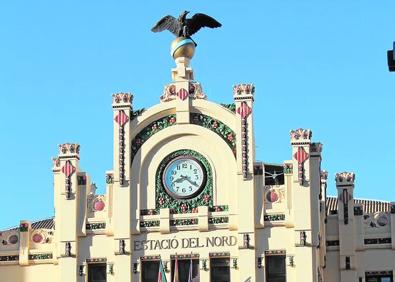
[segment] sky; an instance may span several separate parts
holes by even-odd
[[[111,95],[117,92],[132,92],[134,96],[134,109],[148,108],[158,103],[164,85],[171,81],[170,70],[175,64],[169,54],[169,46],[174,36],[168,32],[153,33],[149,30],[163,16],[169,14],[176,16],[185,9],[192,13],[203,12],[217,19],[224,26],[215,30],[203,29],[193,37],[198,44],[192,64],[196,80],[200,82],[209,100],[220,103],[232,103],[232,86],[237,83],[254,83],[256,88],[254,110],[256,153],[257,160],[279,164],[291,158],[289,130],[299,128],[310,128],[313,133],[313,141],[324,143],[322,168],[329,172],[328,194],[336,195],[334,177],[336,172],[351,171],[356,173],[355,197],[395,201],[394,169],[395,145],[394,115],[395,107],[395,74],[387,71],[386,52],[395,40],[395,1],[340,0],[322,1],[313,0],[247,1],[215,0],[185,1],[120,1],[89,0],[83,1],[21,1],[5,0],[0,2],[0,187],[1,197],[0,230],[18,224],[21,219],[37,220],[53,216],[53,182],[50,159],[58,153],[57,144],[75,142],[81,144],[80,167],[91,175],[100,192],[104,192],[106,170],[112,170],[113,139]]]

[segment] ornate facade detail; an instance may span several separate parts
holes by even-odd
[[[160,101],[162,102],[166,102],[170,101],[175,100],[177,96],[176,93],[176,86],[173,84],[169,84],[171,85],[166,85],[164,88],[163,94],[160,97]]]
[[[96,212],[100,212],[104,210],[106,205],[105,202],[105,196],[103,195],[98,195],[93,198],[91,206],[91,211]]]
[[[131,149],[132,155],[132,160],[134,159],[133,158],[144,143],[152,136],[158,132],[170,126],[172,126],[176,124],[176,116],[177,115],[173,114],[161,118],[151,123],[139,132],[132,141],[132,145]]]
[[[80,145],[75,143],[64,143],[66,144],[62,144],[58,145],[59,150],[59,154],[60,156],[67,155],[79,155],[80,149]]]
[[[115,117],[115,122],[118,124],[119,128],[119,182],[122,187],[125,183],[125,128],[125,124],[129,121],[129,117],[128,116],[124,111],[125,110],[120,110],[116,116]]]
[[[7,255],[5,256],[0,256],[0,262],[4,262],[17,261],[19,260],[19,255]]]
[[[170,226],[180,226],[197,225],[198,223],[198,219],[196,218],[192,219],[176,219],[170,220]]]
[[[19,231],[22,232],[27,232],[29,228],[29,224],[27,223],[21,223],[19,227]]]
[[[232,104],[221,104],[221,107],[222,105],[225,109],[226,108],[234,113],[236,113],[236,107],[235,103],[230,103]]]
[[[312,133],[310,129],[306,129],[298,128],[300,129],[292,130],[290,131],[291,141],[291,142],[298,141],[298,142],[302,141],[306,142],[310,141],[311,137],[312,137]]]
[[[263,168],[262,164],[255,164],[254,167],[254,175],[263,175]]]
[[[211,167],[207,160],[201,154],[191,150],[179,150],[172,153],[165,157],[160,164],[157,171],[156,176],[156,208],[158,211],[162,208],[170,208],[172,213],[187,213],[192,212],[200,206],[213,206],[213,187],[212,172]],[[187,155],[195,157],[203,165],[205,169],[207,174],[207,178],[205,184],[200,193],[200,194],[193,198],[189,199],[181,199],[177,200],[170,196],[165,190],[162,183],[162,174],[165,167],[169,160],[182,155]]]
[[[53,233],[54,232],[43,229],[38,229],[33,232],[31,236],[31,241],[36,244],[41,244],[52,243],[53,235]]]
[[[58,157],[53,157],[52,160],[52,168],[53,172],[57,172],[60,171],[60,158]]]
[[[159,227],[160,225],[160,221],[158,220],[143,220],[145,221],[140,221],[140,227],[145,227],[143,228],[152,227]]]
[[[292,174],[293,172],[293,164],[291,163],[284,163],[283,168],[284,166],[284,173],[287,174]]]
[[[73,175],[76,170],[76,169],[72,164],[70,160],[67,160],[62,168],[62,172],[64,173],[65,177],[65,189],[66,199],[71,199],[72,190],[71,186],[72,184],[71,180],[71,176]]]
[[[298,164],[298,176],[299,184],[302,185],[303,185],[305,180],[304,167],[304,163],[309,157],[309,155],[301,145],[300,147],[298,147],[297,151],[294,155],[294,158],[297,160]]]
[[[354,216],[361,216],[363,215],[363,211],[362,206],[354,206]]]
[[[352,172],[342,172],[340,173],[336,173],[335,179],[338,186],[347,185],[351,185],[354,183],[355,179],[355,174]]]
[[[235,155],[236,152],[236,140],[234,131],[225,124],[218,120],[206,115],[202,114],[195,113],[191,113],[190,119],[193,124],[201,126],[206,128],[214,132],[220,136],[228,145],[232,150],[232,151]]]
[[[51,253],[42,253],[38,254],[29,254],[28,257],[29,260],[44,260],[53,259],[53,254]]]
[[[246,180],[248,176],[249,171],[248,170],[248,165],[249,161],[248,156],[248,136],[247,119],[243,117],[241,113],[240,115],[242,116],[241,121],[241,144],[242,150],[241,154],[242,160],[242,169],[243,179]]]
[[[267,190],[267,192],[265,194],[265,199],[266,203],[282,203],[285,198],[285,193],[283,188],[274,188],[271,186],[265,186],[265,190]]]
[[[116,93],[112,95],[112,100],[113,106],[115,106],[119,104],[132,104],[133,100],[133,95],[130,93]]]
[[[209,217],[208,219],[208,223],[211,224],[221,224],[228,223],[229,221],[229,217]]]
[[[106,173],[106,183],[109,184],[113,184],[114,182],[114,176],[112,172],[110,173]]]
[[[379,213],[371,214],[367,214],[363,215],[363,218],[365,227],[370,228],[381,228],[385,227],[389,225],[391,221],[391,218],[389,213],[385,213],[381,212]]]
[[[285,219],[285,214],[268,214],[264,215],[264,221],[284,221]]]
[[[238,85],[234,85],[233,90],[233,95],[234,95],[236,99],[236,97],[242,95],[249,95],[253,96],[255,92],[255,86],[252,84],[236,84]]]
[[[104,222],[99,222],[95,223],[87,223],[86,226],[86,230],[93,230],[91,231],[95,230],[106,229],[106,223]]]
[[[189,85],[189,94],[190,98],[195,99],[206,99],[207,97],[203,91],[202,88],[201,84],[197,82],[190,82]]]
[[[391,244],[392,241],[390,237],[386,237],[388,238],[374,238],[364,239],[364,243],[365,245],[380,244]]]
[[[316,143],[311,143],[310,149],[312,153],[321,153],[323,148],[323,144],[318,142]]]
[[[328,177],[328,172],[325,170],[323,170],[320,172],[321,180],[325,180],[326,181]]]

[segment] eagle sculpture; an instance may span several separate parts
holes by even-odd
[[[170,15],[168,15],[159,20],[155,26],[150,31],[156,32],[160,32],[167,29],[177,37],[185,37],[189,38],[199,30],[203,27],[215,28],[223,26],[213,18],[205,14],[201,13],[194,14],[192,17],[187,19],[186,17],[189,11],[183,11],[177,19]]]

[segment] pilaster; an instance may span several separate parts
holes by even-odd
[[[25,266],[29,264],[28,257],[30,240],[29,240],[31,232],[31,224],[29,221],[23,220],[20,222],[19,229],[20,238],[19,253],[19,264]]]
[[[312,132],[308,129],[299,128],[290,132],[292,151],[292,165],[293,169],[292,178],[292,196],[295,237],[295,261],[298,266],[295,271],[297,281],[315,281],[317,276],[316,272],[317,264],[315,253],[315,249],[317,242],[317,234],[316,219],[318,215],[316,206],[318,205],[318,194],[316,190],[320,190],[320,156],[321,146],[316,149],[317,152],[313,152],[315,160],[311,161],[311,142]],[[317,194],[315,201],[311,195]],[[297,263],[303,261],[303,263]],[[314,175],[312,174],[313,169]]]
[[[255,150],[253,124],[253,107],[255,87],[251,84],[241,84],[233,86],[233,94],[236,111],[235,127],[236,129],[236,148],[237,170],[237,195],[234,195],[238,198],[237,207],[237,225],[239,233],[238,239],[240,243],[239,246],[239,261],[239,273],[240,281],[245,281],[249,276],[253,282],[255,279],[255,272],[251,272],[252,268],[256,271],[255,244],[255,226],[254,222],[255,216],[254,185],[254,176]],[[231,216],[230,220],[236,220],[236,217],[231,218],[234,211],[230,211]],[[251,277],[251,273],[253,273],[254,277]]]
[[[338,195],[338,212],[339,234],[340,243],[339,248],[340,261],[341,281],[356,281],[356,255],[355,251],[356,247],[355,229],[354,210],[354,202],[353,198],[355,174],[351,172],[343,172],[341,173],[337,173],[335,178]]]
[[[132,179],[131,166],[131,132],[130,123],[132,115],[132,107],[133,95],[129,93],[117,93],[112,96],[113,119],[114,131],[114,158],[112,181],[113,205],[114,251],[115,256],[114,269],[114,279],[117,281],[131,281],[131,234],[132,228],[137,231],[137,221],[138,215],[135,207],[131,208],[132,197],[130,188]]]
[[[60,281],[64,282],[69,281],[77,281],[76,268],[77,270],[78,242],[78,225],[77,221],[79,217],[78,212],[78,207],[81,195],[78,189],[79,159],[79,153],[80,145],[71,143],[59,144],[58,164],[59,169],[55,166],[53,170],[54,174],[54,182],[57,202],[55,217],[55,222],[61,222],[56,226],[57,240],[57,250],[59,265]]]
[[[395,202],[391,202],[390,206],[391,224],[391,235],[392,249],[395,250]]]

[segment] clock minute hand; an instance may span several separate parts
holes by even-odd
[[[185,181],[186,180],[190,183],[195,186],[199,186],[198,185],[196,182],[190,180],[190,177],[185,177]]]

